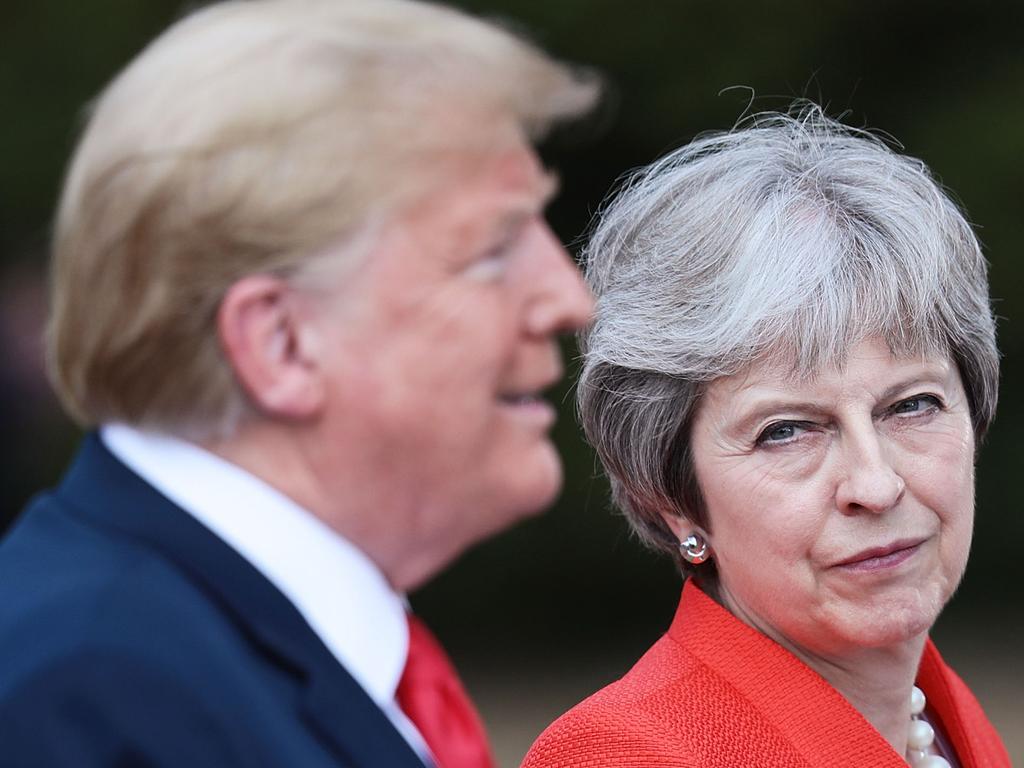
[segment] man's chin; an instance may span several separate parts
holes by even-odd
[[[559,497],[563,486],[562,462],[552,444],[546,443],[543,449],[531,456],[529,461],[522,461],[514,466],[515,474],[504,477],[501,482],[495,483],[491,492],[482,497],[478,506],[476,519],[484,522],[484,527],[477,533],[476,542],[501,533],[522,520],[534,517],[546,512]]]
[[[523,484],[517,494],[521,500],[518,506],[520,513],[515,518],[519,519],[536,516],[546,511],[558,498],[562,490],[564,482],[563,466],[557,450],[549,440],[545,440],[533,462],[528,466],[533,466],[533,471],[523,471]]]

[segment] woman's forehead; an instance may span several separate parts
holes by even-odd
[[[935,352],[906,354],[894,352],[882,337],[872,337],[857,344],[841,358],[826,363],[812,370],[803,370],[793,352],[782,352],[762,357],[735,374],[717,379],[709,383],[706,389],[707,396],[728,397],[771,391],[791,393],[840,391],[853,386],[861,386],[870,391],[886,392],[901,381],[907,382],[931,380],[944,381],[957,370],[947,354]]]

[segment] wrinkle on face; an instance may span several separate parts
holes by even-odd
[[[856,346],[843,366],[798,379],[784,360],[768,359],[737,375],[716,380],[707,387],[694,421],[691,439],[697,478],[704,495],[723,603],[759,630],[819,652],[889,642],[929,628],[960,580],[966,561],[973,518],[973,431],[966,397],[956,366],[946,357],[895,358],[880,338]],[[911,566],[889,578],[869,578],[835,569],[832,565],[869,546],[883,546],[901,538],[925,538]],[[764,441],[774,424],[796,424],[791,442]],[[942,409],[932,411],[931,397],[941,398]]]

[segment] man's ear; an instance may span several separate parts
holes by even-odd
[[[316,350],[318,345],[312,316],[303,310],[302,298],[284,280],[270,275],[259,274],[241,278],[228,289],[218,309],[217,328],[220,342],[237,379],[258,409],[270,416],[299,420],[315,416],[324,405],[325,390]]]

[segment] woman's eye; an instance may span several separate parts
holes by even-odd
[[[793,422],[779,422],[768,426],[761,432],[757,439],[758,445],[768,445],[786,443],[796,438],[801,432],[805,431],[805,427],[799,423]]]
[[[897,402],[892,408],[891,412],[896,415],[902,415],[913,416],[939,409],[942,407],[941,401],[936,397],[932,395],[920,395]]]

